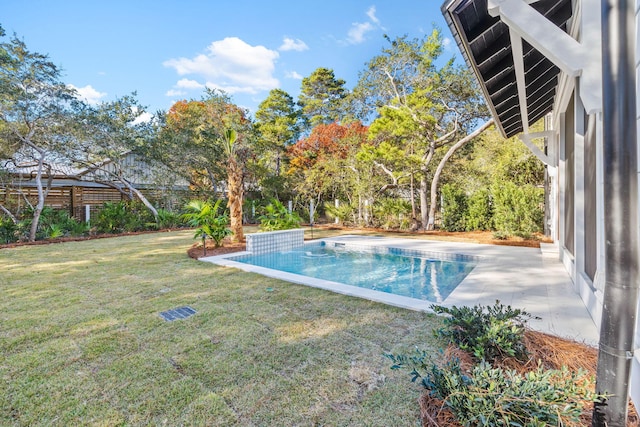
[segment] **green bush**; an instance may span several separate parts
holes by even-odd
[[[150,229],[147,224],[156,222],[152,214],[142,203],[134,201],[127,202],[122,201],[120,202],[108,202],[104,204],[92,224],[98,232],[105,233],[118,233],[140,231]]]
[[[49,206],[45,206],[41,212],[36,233],[36,240],[51,239],[66,236],[81,236],[89,233],[89,226],[85,223],[77,220],[69,215],[69,211],[55,209]],[[27,233],[31,226],[33,217],[33,208],[29,208],[24,213],[24,219],[20,222],[19,227],[23,233]]]
[[[11,243],[15,242],[19,240],[19,228],[18,224],[14,223],[12,219],[0,216],[0,242],[5,243]]]
[[[456,359],[440,365],[431,362],[426,353],[417,350],[417,355],[410,357],[402,355],[387,355],[393,362],[392,369],[410,368],[413,382],[419,381],[428,390],[431,396],[442,400],[462,425],[469,426],[509,426],[540,427],[550,425],[562,425],[579,422],[587,402],[600,402],[605,397],[593,393],[594,380],[584,371],[570,372],[565,368],[558,370],[545,370],[540,365],[534,370],[525,374],[519,374],[515,371],[492,367],[488,362],[483,361],[474,367],[470,373],[464,373]]]
[[[180,213],[173,212],[163,209],[157,209],[157,217],[156,222],[154,222],[147,224],[149,228],[165,229],[169,229],[181,227],[184,223],[181,217]]]
[[[392,362],[391,369],[410,369],[411,382],[418,382],[429,391],[430,396],[441,400],[461,424],[467,426],[506,426],[540,427],[548,425],[565,425],[579,423],[582,412],[592,409],[588,403],[603,401],[605,397],[594,393],[594,378],[584,371],[571,372],[565,367],[558,370],[544,370],[540,363],[537,368],[522,375],[515,371],[492,366],[491,362],[506,356],[526,359],[526,351],[523,343],[525,318],[532,318],[528,313],[496,302],[494,306],[466,308],[431,306],[436,313],[445,314],[444,327],[436,331],[436,335],[475,355],[480,362],[467,372],[463,371],[458,359],[443,360],[441,356],[435,363],[426,351],[416,349],[415,355],[395,354],[385,354]]]
[[[530,185],[526,185],[518,186],[510,181],[506,181],[501,183],[493,185],[491,191],[493,196],[494,206],[494,213],[493,218],[496,231],[503,233],[510,236],[517,236],[528,238],[533,234],[543,231],[544,211],[544,190]]]
[[[466,213],[464,221],[466,231],[485,230],[489,230],[493,228],[491,197],[488,189],[482,188],[473,193],[468,199]]]
[[[206,237],[213,239],[217,248],[222,245],[224,238],[232,234],[232,232],[229,227],[229,216],[225,213],[219,215],[219,209],[223,200],[217,200],[213,205],[209,202],[198,200],[191,200],[185,207],[186,212],[182,215],[182,219],[190,226],[196,228],[196,232],[193,238],[201,238],[204,251],[204,255],[206,255]]]
[[[270,203],[263,208],[262,213],[258,218],[260,222],[260,229],[263,231],[271,231],[292,229],[300,227],[301,219],[296,212],[291,212],[280,202],[276,199],[272,199]]]
[[[357,208],[351,204],[347,203],[340,203],[336,209],[334,202],[325,202],[324,206],[324,210],[326,215],[329,219],[333,219],[338,218],[339,222],[345,225],[352,225],[357,224]]]
[[[463,231],[466,229],[465,224],[465,218],[467,215],[467,195],[460,189],[450,184],[446,184],[441,187],[442,203],[442,228],[447,231]]]
[[[374,224],[386,229],[396,229],[405,230],[409,228],[411,223],[411,206],[410,202],[402,199],[394,198],[383,198],[375,201],[372,211]]]
[[[435,335],[455,344],[460,348],[474,355],[477,359],[492,362],[496,359],[508,356],[523,360],[527,357],[526,350],[523,340],[526,320],[534,317],[522,310],[503,305],[496,301],[496,305],[485,307],[478,305],[471,307],[459,307],[454,306],[450,308],[434,305],[430,307],[437,313],[447,315],[443,321],[444,327],[435,331]]]

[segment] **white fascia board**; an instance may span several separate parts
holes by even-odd
[[[583,0],[581,17],[582,35],[582,42],[577,41],[550,21],[528,4],[528,0],[488,0],[488,13],[493,16],[500,16],[501,20],[509,27],[510,31],[520,36],[540,52],[569,76],[574,77],[580,76],[585,89],[583,93],[582,102],[589,114],[602,110],[601,86],[601,51],[600,10],[598,0]]]

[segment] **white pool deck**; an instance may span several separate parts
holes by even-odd
[[[572,339],[596,346],[598,342],[598,331],[580,297],[574,290],[573,284],[563,265],[556,257],[544,255],[539,248],[531,248],[394,238],[363,236],[340,236],[322,240],[357,245],[379,245],[396,248],[476,256],[480,258],[479,263],[457,288],[443,301],[436,304],[446,306],[457,306],[492,305],[498,300],[503,304],[522,309],[541,319],[531,320],[527,324],[533,329]],[[302,284],[414,310],[430,311],[429,307],[433,302],[414,299],[284,272],[277,271],[232,261],[227,258],[239,255],[235,253],[221,256],[201,258],[202,261],[253,272],[295,283]]]

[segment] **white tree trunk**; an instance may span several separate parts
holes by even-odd
[[[439,163],[431,183],[430,206],[427,225],[426,229],[430,230],[434,230],[434,221],[437,202],[437,190],[439,183],[440,176],[447,162],[454,153],[474,138],[478,136],[493,124],[493,119],[490,119],[480,127],[451,146]]]
[[[37,172],[35,178],[38,197],[38,201],[34,209],[30,230],[29,235],[29,241],[31,242],[35,241],[37,229],[39,224],[40,216],[44,207],[46,195],[42,185],[42,178],[44,163],[45,156],[45,152],[38,150],[39,155]]]
[[[421,176],[420,181],[419,193],[420,199],[421,226],[422,230],[426,230],[427,223],[428,219],[428,212],[427,189],[428,188],[426,176],[425,177],[424,172]]]

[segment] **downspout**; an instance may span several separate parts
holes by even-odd
[[[606,402],[594,405],[593,426],[626,426],[631,370],[634,353],[634,340],[637,317],[639,283],[638,258],[639,254],[637,128],[636,106],[635,55],[635,0],[602,0],[602,51],[604,175],[605,253],[605,282],[596,383],[596,392],[607,394]]]

